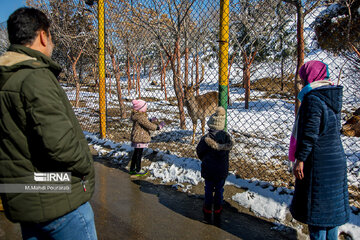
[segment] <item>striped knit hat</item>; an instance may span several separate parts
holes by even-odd
[[[225,109],[223,107],[219,106],[218,108],[217,106],[216,112],[212,115],[210,117],[207,123],[207,124],[209,127],[209,128],[217,130],[224,130],[225,125],[226,113]]]

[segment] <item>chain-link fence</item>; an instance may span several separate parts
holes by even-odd
[[[347,159],[350,196],[352,205],[360,207],[359,188],[360,130],[358,112],[353,114],[360,105],[360,85],[358,81],[360,74],[360,46],[358,1],[335,1],[259,0],[253,1],[231,0],[229,5],[228,40],[220,38],[220,1],[180,0],[169,1],[161,0],[105,0],[105,32],[106,130],[107,137],[117,142],[129,142],[132,124],[129,118],[132,110],[131,100],[139,98],[148,101],[148,115],[166,123],[165,128],[153,135],[150,148],[168,151],[179,156],[196,158],[195,147],[202,134],[202,121],[206,121],[213,103],[218,104],[218,95],[210,92],[226,91],[229,98],[221,101],[227,108],[227,128],[236,143],[231,155],[230,170],[240,178],[264,180],[275,186],[294,187],[294,178],[289,171],[288,150],[290,136],[295,116],[295,96],[300,89],[295,87],[295,80],[299,81],[297,67],[310,60],[320,60],[329,65],[330,79],[344,86],[342,125],[352,117],[353,124],[348,123],[349,129],[341,135]],[[52,1],[43,8],[52,9],[52,19],[60,27],[69,26],[75,29],[72,36],[65,41],[63,35],[54,33],[58,38],[56,42],[60,50],[66,48],[66,41],[74,41],[70,50],[64,51],[71,56],[59,56],[58,62],[66,61],[67,68],[64,72],[64,86],[74,106],[84,130],[92,132],[100,132],[97,57],[96,49],[98,20],[97,3],[91,6],[75,1]],[[228,44],[228,58],[219,57],[220,47],[224,43]],[[224,59],[228,62],[225,69],[219,67]],[[54,12],[63,9],[58,17]]]

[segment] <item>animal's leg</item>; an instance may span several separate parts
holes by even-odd
[[[205,133],[205,119],[204,119],[202,120],[201,121],[202,131],[202,135],[206,134]]]
[[[196,123],[194,124],[193,122],[193,133],[192,144],[194,144],[195,140],[196,127]]]

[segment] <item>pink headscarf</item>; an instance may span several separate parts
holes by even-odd
[[[305,94],[306,94],[313,89],[317,87],[320,87],[324,85],[332,85],[332,83],[328,81],[325,83],[321,83],[321,85],[316,86],[318,83],[310,84],[320,80],[328,80],[329,76],[328,70],[328,66],[324,63],[320,61],[315,61],[310,61],[304,64],[300,69],[299,73],[300,77],[304,80],[304,86],[300,93],[299,93],[297,97],[301,102]],[[295,156],[297,145],[297,138],[299,115],[297,115],[295,121],[292,132],[290,140],[289,152],[288,156],[290,161],[295,162]]]
[[[140,100],[133,100],[132,102],[134,111],[135,110],[141,112],[146,112],[147,108],[147,103],[145,101],[138,99]]]
[[[304,80],[305,85],[307,85],[315,81],[327,79],[329,78],[328,66],[324,63],[320,61],[313,60],[313,61],[306,62],[300,69],[299,72],[300,77]]]

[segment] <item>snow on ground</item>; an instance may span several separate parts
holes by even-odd
[[[243,88],[231,87],[230,92],[232,103],[228,110],[228,132],[237,135],[235,147],[231,154],[250,163],[262,164],[272,162],[276,164],[281,163],[278,157],[287,157],[289,139],[294,121],[294,105],[282,98],[264,98],[264,92],[252,90],[248,109],[244,108],[244,92]],[[256,179],[244,179],[236,178],[236,172],[231,172],[225,184],[235,186],[246,190],[235,194],[232,199],[240,205],[249,209],[256,215],[276,220],[280,223],[284,222],[292,196],[293,191],[283,187],[274,187],[272,182],[267,182]],[[174,187],[182,186],[184,192],[203,181],[200,172],[200,163],[199,159],[181,157],[181,150],[164,151],[156,149],[146,149],[144,155],[155,154],[157,159],[148,166],[152,179],[160,179],[164,183],[174,183]],[[305,26],[305,35],[307,39],[307,46],[311,51],[306,55],[305,62],[312,60],[320,60],[329,65],[330,78],[336,82],[340,78],[340,84],[344,86],[343,110],[350,112],[359,107],[360,97],[360,86],[357,82],[358,78],[351,73],[351,65],[339,56],[332,56],[327,53],[316,48],[311,24],[322,9],[308,15],[313,19],[307,19]],[[159,86],[152,86],[145,76],[141,81],[142,97],[153,97],[155,101],[148,101],[148,111],[149,118],[155,116],[159,119],[170,119],[175,121],[167,126],[155,138],[160,142],[176,142],[177,144],[188,143],[191,135],[181,134],[187,130],[181,130],[178,125],[178,107],[165,100],[164,95]],[[116,163],[121,163],[122,159],[126,158],[132,150],[129,142],[116,143],[100,139],[93,133],[85,132],[86,137],[99,153],[110,158]],[[347,155],[348,175],[349,185],[358,189],[360,185],[360,144],[359,139],[342,136],[345,153]],[[98,111],[98,94],[81,91],[81,101],[86,105],[75,109],[77,116],[82,117],[89,123],[98,122],[98,116],[92,112]],[[200,88],[200,94],[218,90],[218,72],[217,61],[210,66],[206,64],[204,80]],[[252,81],[266,77],[279,77],[279,66],[275,63],[254,64],[251,77]],[[349,234],[355,239],[360,239],[360,224],[359,209],[353,207],[350,222],[339,229]],[[233,85],[242,81],[242,68],[234,64],[230,74]],[[107,108],[118,108],[117,94],[107,95]],[[172,75],[168,70],[167,75],[168,86],[167,93],[168,97],[175,98],[175,93],[171,85]],[[129,95],[124,87],[123,96],[126,100],[132,100],[138,97],[137,93],[132,89]],[[75,100],[75,88],[64,87],[71,101]],[[192,125],[191,119],[186,117],[186,125],[189,130]],[[152,79],[159,83],[159,75],[153,74]],[[132,101],[126,101],[125,103],[130,109]],[[126,79],[122,79],[122,86],[126,87]],[[288,74],[296,72],[294,67]],[[199,121],[197,129],[202,129]],[[114,83],[116,79],[107,79]],[[199,136],[200,130],[198,130],[197,139]],[[129,120],[119,120],[119,124],[123,121]],[[115,84],[111,84],[114,89]]]
[[[237,193],[231,198],[240,205],[251,210],[255,215],[274,220],[282,224],[285,224],[286,215],[289,211],[289,206],[291,202],[293,190],[281,187],[276,188],[267,182],[252,179],[248,180],[236,178],[234,174],[230,173],[226,181],[226,185],[231,185],[247,190],[241,193]],[[174,187],[180,186],[183,187],[185,186],[184,191],[190,190],[192,186],[204,181],[201,177],[201,162],[197,159],[178,157],[178,156],[163,152],[158,150],[146,149],[143,154],[146,155],[156,152],[156,157],[157,161],[151,163],[147,168],[151,174],[150,179],[161,179],[162,183],[171,183],[175,182]],[[130,154],[133,149],[130,147],[130,143],[115,143],[110,140],[103,139],[99,139],[96,133],[83,132],[91,145],[98,151],[100,156],[105,156],[111,159],[115,163],[121,163],[123,158]],[[354,239],[360,239],[360,221],[359,210],[353,206],[351,216],[349,223],[341,226],[339,232],[344,232],[350,235]]]
[[[230,133],[239,133],[233,154],[246,161],[261,164],[271,161],[276,156],[287,156],[288,142],[294,120],[294,105],[282,99],[268,99],[260,98],[249,102],[249,109],[244,109],[244,101],[234,101],[228,110],[228,129]],[[248,190],[236,194],[231,198],[240,205],[249,209],[255,214],[262,217],[273,219],[280,223],[284,222],[292,196],[292,190],[280,187],[276,188],[271,183],[261,181],[257,179],[237,179],[235,173],[231,173],[228,178],[226,184]],[[151,173],[151,178],[161,179],[163,183],[175,183],[174,187],[181,186],[185,192],[203,180],[200,173],[200,160],[181,157],[181,151],[169,153],[155,149],[146,149],[145,155],[156,152],[156,157],[159,161],[152,162],[148,169]],[[162,98],[163,94],[159,87],[150,86],[149,81],[142,81],[143,96],[154,96],[160,99],[154,102],[148,102],[149,117],[155,116],[159,119],[178,119],[177,106],[170,104]],[[360,148],[359,143],[356,139],[342,136],[345,152],[347,157],[349,185],[359,188],[360,166]],[[127,157],[132,150],[129,142],[119,143],[99,139],[96,135],[86,132],[87,137],[101,155],[105,155],[120,163],[122,158]],[[97,93],[89,93],[81,91],[81,100],[86,103],[86,107],[75,109],[77,115],[82,116],[89,120],[99,121],[95,118],[89,117],[88,107],[94,110],[98,109],[98,98]],[[360,98],[356,85],[351,85],[348,78],[341,83],[344,87],[344,108],[349,110],[353,109],[354,103],[358,102]],[[354,207],[350,222],[341,227],[340,231],[346,232],[355,239],[360,238],[360,217],[356,214],[360,211]],[[176,122],[170,126],[165,126],[169,130],[157,140],[161,142],[177,141],[180,145],[184,138],[177,136],[178,132],[185,131],[180,129]],[[201,86],[200,93],[216,90],[217,86],[213,76],[215,69],[207,69],[208,78]],[[327,60],[324,56],[324,61],[329,64],[335,76],[340,70],[336,61]],[[244,97],[244,91],[240,89],[232,89],[231,99],[240,99]],[[118,99],[114,93],[109,100],[108,107],[115,107]],[[74,89],[65,87],[70,100],[75,100]],[[125,99],[136,99],[136,94],[133,90],[130,95],[124,94]],[[322,53],[307,56],[306,61],[319,58]],[[172,88],[168,88],[168,96],[174,97],[175,93]],[[263,96],[261,92],[252,91],[251,96]],[[186,117],[186,126],[192,126],[191,119]],[[132,102],[125,102],[130,108]],[[245,134],[256,136],[248,138]],[[110,153],[102,147],[111,149]],[[201,128],[199,122],[197,128]],[[251,152],[252,158],[248,157]]]
[[[230,133],[239,133],[233,154],[242,159],[260,164],[272,161],[274,156],[287,156],[288,142],[294,120],[294,105],[282,99],[270,99],[260,98],[251,101],[248,109],[244,109],[244,101],[234,101],[228,110],[228,129]],[[261,181],[257,179],[237,179],[235,173],[231,173],[228,178],[226,184],[248,190],[236,194],[231,198],[240,205],[249,209],[258,216],[274,219],[280,223],[284,222],[292,196],[292,190],[280,187],[276,188],[271,183]],[[144,154],[156,153],[158,161],[152,162],[148,169],[151,173],[151,178],[158,179],[165,183],[175,183],[174,187],[185,186],[184,191],[186,191],[203,180],[200,173],[200,160],[181,157],[181,151],[169,153],[155,149],[147,149]],[[171,104],[163,99],[163,93],[159,87],[151,86],[148,81],[142,81],[142,96],[160,98],[156,102],[148,101],[149,117],[155,116],[159,119],[178,119],[177,106]],[[354,138],[342,136],[345,152],[347,157],[349,185],[359,188],[360,166],[360,149],[359,142]],[[119,143],[99,139],[96,135],[86,132],[87,137],[101,155],[105,155],[120,163],[122,158],[127,157],[132,150],[129,142]],[[351,83],[352,79],[344,79],[341,84],[344,85],[344,109],[351,111],[360,99],[360,87]],[[77,116],[84,116],[88,120],[99,121],[95,118],[90,118],[87,109],[98,110],[98,94],[81,91],[81,100],[86,103],[85,107],[75,109]],[[340,230],[350,234],[355,239],[360,238],[360,217],[356,214],[360,211],[353,207],[350,223],[341,226]],[[184,140],[177,135],[180,130],[177,121],[170,126],[166,126],[167,132],[161,135],[160,142],[176,141],[181,144]],[[206,72],[207,76],[201,86],[200,93],[217,90],[217,84],[214,76],[218,70],[207,68]],[[327,58],[323,51],[312,55],[308,55],[305,61],[322,58],[324,62],[328,64],[334,76],[338,75],[340,71],[339,64],[342,60],[336,61]],[[244,99],[244,91],[240,88],[233,88],[231,94],[232,99]],[[109,99],[108,107],[117,107],[117,96],[113,94]],[[76,99],[73,88],[65,88],[71,101]],[[133,90],[130,94],[124,93],[125,99],[133,99],[138,97]],[[264,93],[257,91],[251,91],[251,97],[261,97]],[[169,98],[175,96],[174,90],[170,86],[167,93]],[[186,126],[192,126],[191,119],[186,117]],[[257,136],[249,138],[243,134]],[[111,152],[106,151],[103,147],[110,148]],[[130,108],[132,102],[125,102]],[[199,122],[197,128],[201,128]],[[248,157],[251,152],[252,158]],[[265,71],[259,75],[264,75]]]

